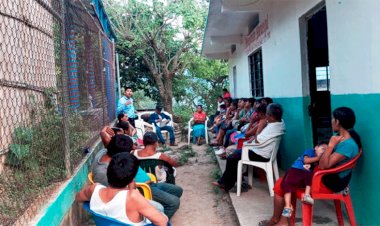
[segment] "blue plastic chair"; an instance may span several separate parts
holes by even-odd
[[[93,218],[95,222],[96,226],[132,226],[132,225],[124,223],[112,218],[99,214],[91,210],[90,207],[89,202],[84,202],[83,204],[83,208],[92,215]],[[149,224],[146,226],[154,226],[153,224]]]
[[[93,218],[95,222],[96,226],[132,226],[134,225],[127,224],[114,219],[97,213],[91,210],[89,204],[89,202],[84,202],[83,204],[83,208],[92,215]],[[154,224],[148,224],[144,226],[154,226]],[[169,222],[167,226],[171,226],[171,224]]]

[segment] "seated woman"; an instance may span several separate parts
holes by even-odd
[[[256,143],[264,143],[276,137],[284,134],[285,130],[285,124],[282,119],[282,115],[283,113],[282,108],[279,104],[273,103],[269,105],[268,104],[266,113],[267,125],[256,137]],[[237,180],[237,169],[238,163],[241,158],[241,150],[237,150],[229,156],[228,155],[225,171],[222,176],[217,182],[213,182],[212,184],[221,188],[227,191],[234,187]],[[264,162],[268,162],[272,153],[274,143],[261,149],[255,148],[249,151],[249,159],[253,161]]]
[[[319,161],[319,169],[327,169],[335,167],[345,163],[355,157],[358,153],[361,146],[361,142],[360,137],[353,129],[356,119],[353,110],[347,107],[341,107],[333,110],[332,128],[334,132],[337,132],[337,135],[331,137],[327,149],[321,157]],[[288,225],[288,217],[282,215],[284,204],[284,192],[281,187],[282,179],[281,177],[275,184],[273,189],[275,193],[273,215],[269,220],[264,220],[259,223],[260,226],[284,225]],[[347,170],[336,174],[325,175],[322,179],[323,183],[326,187],[334,192],[339,192],[345,189],[349,183],[351,175],[351,170]]]
[[[237,102],[232,102],[230,107],[227,110],[225,119],[220,125],[217,136],[214,141],[209,145],[214,146],[222,146],[223,144],[224,137],[227,131],[233,129],[232,122],[233,119],[237,113],[236,108],[237,110]]]
[[[151,222],[157,225],[163,226],[167,225],[168,219],[167,217],[155,209],[135,188],[134,178],[137,173],[139,165],[137,158],[128,153],[124,152],[115,155],[112,159],[107,169],[107,175],[109,186],[105,186],[97,183],[85,186],[81,191],[76,194],[76,201],[82,202],[85,201],[90,201],[90,208],[95,212],[110,217],[127,224],[136,225],[143,225],[148,224]]]
[[[197,140],[197,144],[200,145],[201,145],[201,139],[206,136],[205,131],[205,123],[207,116],[203,109],[202,105],[198,105],[197,107],[197,111],[194,113],[193,117],[194,121],[193,130],[193,135],[194,143],[196,139]]]
[[[128,115],[124,113],[120,113],[119,115],[118,113],[118,123],[117,122],[115,126],[118,127],[117,124],[121,122],[125,122],[128,123],[128,131],[124,134],[127,134],[132,137],[137,136],[137,131],[135,127],[134,129],[134,127],[129,121]]]
[[[223,158],[227,157],[225,155],[236,150],[237,149],[237,145],[238,139],[242,138],[246,138],[249,139],[248,142],[252,142],[256,135],[260,133],[265,127],[267,124],[266,114],[266,110],[267,106],[265,104],[261,104],[257,107],[256,112],[256,116],[253,121],[252,119],[246,130],[246,131],[239,134],[237,134],[232,138],[234,139],[228,138],[226,137],[227,142],[225,141],[223,147],[214,153],[216,154]],[[232,140],[236,140],[234,145],[229,146],[229,141]]]

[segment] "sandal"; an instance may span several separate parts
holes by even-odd
[[[304,203],[312,205],[314,204],[314,200],[309,194],[305,194],[302,199],[301,201]]]
[[[290,207],[285,207],[282,212],[282,216],[289,218],[292,216],[293,208],[292,207],[288,208]]]

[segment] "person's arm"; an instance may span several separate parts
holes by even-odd
[[[93,185],[86,185],[76,194],[75,199],[76,201],[81,202],[90,201],[92,195],[95,188],[96,184],[91,184]]]
[[[346,158],[344,155],[337,153],[336,152],[332,153],[337,144],[339,143],[343,140],[343,136],[332,136],[330,139],[327,149],[321,157],[319,161],[319,168],[322,169],[328,169],[332,167],[338,163],[342,161]]]
[[[128,122],[129,126],[129,132],[131,137],[134,136],[137,132],[136,128],[135,127],[134,128],[132,124]]]
[[[106,126],[101,130],[100,135],[101,139],[105,147],[106,146],[107,146],[111,140],[112,136],[114,136],[115,135],[113,130],[110,127]]]
[[[161,116],[164,116],[162,117],[170,121],[171,119],[171,117],[163,113],[161,113]]]
[[[178,162],[173,159],[167,155],[163,153],[162,153],[159,158],[161,160],[163,160],[167,162],[172,166],[176,167],[179,166]]]
[[[125,104],[126,102],[125,97],[124,99],[123,97],[119,99],[117,106],[117,111],[118,113],[122,113],[123,112],[126,105]]]
[[[158,114],[154,113],[150,115],[149,119],[149,123],[153,124],[153,125],[157,126],[156,122],[162,121],[159,119],[160,118],[155,116]]]
[[[130,193],[129,200],[133,202],[134,206],[137,210],[137,212],[151,221],[154,225],[159,226],[166,226],[168,222],[168,218],[157,210],[151,205],[149,203],[139,192],[139,191],[134,190],[130,190],[129,193]]]
[[[311,156],[304,156],[303,162],[305,163],[303,164],[309,164],[317,162],[320,160],[321,156],[309,157]]]
[[[266,127],[267,123],[266,124],[266,119],[263,119],[258,122],[256,134],[260,134],[262,130]]]
[[[245,137],[249,137],[253,136],[257,134],[258,123],[256,123],[252,125],[251,123],[252,126],[249,126],[245,133]]]

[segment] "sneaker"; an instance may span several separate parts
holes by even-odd
[[[314,200],[309,194],[305,194],[302,199],[302,202],[305,203],[312,205],[314,204]]]
[[[225,149],[224,148],[220,148],[220,149],[215,151],[216,156],[217,155],[220,155],[225,153]]]
[[[282,216],[289,218],[292,216],[293,209],[288,207],[285,207],[282,212]]]

